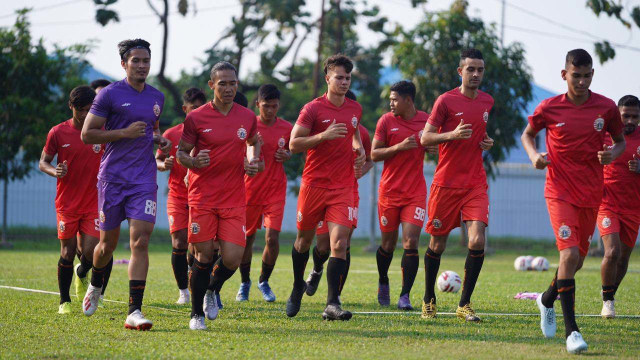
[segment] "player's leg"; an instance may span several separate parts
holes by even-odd
[[[630,257],[633,250],[633,246],[628,246],[629,242],[622,242],[621,247],[621,252],[616,271],[616,277],[614,291],[614,296],[627,272]],[[637,235],[633,239],[632,237],[631,241],[635,242]]]
[[[187,227],[171,232],[172,248],[171,263],[174,275],[179,291],[179,297],[176,303],[179,304],[186,304],[190,302],[190,296],[188,290],[188,265],[187,261],[188,243],[187,239],[188,235]]]
[[[99,231],[95,231],[95,227],[91,227],[91,234],[81,228],[77,238],[77,249],[80,254],[80,262],[74,268],[74,272],[76,276],[74,281],[75,285],[76,294],[78,298],[83,297],[87,290],[89,281],[87,275],[92,266],[93,253],[95,248],[99,242]]]
[[[436,315],[436,300],[435,287],[441,260],[441,254],[445,251],[448,234],[443,235],[431,235],[429,245],[424,257],[425,279],[425,291],[423,301],[422,318],[434,318]]]
[[[287,316],[292,317],[298,314],[300,308],[302,297],[306,290],[306,283],[304,279],[304,273],[309,257],[309,250],[315,234],[315,225],[309,230],[304,230],[298,229],[296,240],[292,248],[292,253],[293,273],[294,277],[293,288],[290,296],[287,301],[286,312]]]
[[[192,268],[192,273],[190,279],[191,295],[191,316],[189,326],[191,330],[203,330],[207,328],[204,320],[205,315],[204,300],[207,289],[210,279],[211,268],[213,264],[214,241],[196,237],[195,240],[202,242],[193,242],[192,232],[190,230],[189,239],[194,256],[194,260]]]
[[[250,275],[251,262],[253,254],[252,250],[256,235],[254,231],[254,233],[246,236],[246,245],[239,267],[241,278],[241,283],[238,292],[236,296],[236,301],[248,301],[250,288],[251,284]]]
[[[401,263],[402,275],[402,287],[397,305],[400,310],[413,310],[410,300],[409,295],[416,277],[419,265],[419,257],[418,250],[421,227],[422,224],[418,225],[403,221],[402,224],[402,236],[403,254]]]
[[[309,296],[313,296],[316,292],[323,274],[324,265],[330,256],[330,240],[327,222],[323,220],[318,227],[316,234],[316,244],[312,251],[313,267],[306,281],[306,294]]]
[[[484,262],[485,230],[486,225],[481,221],[465,221],[467,227],[469,243],[468,244],[468,252],[465,263],[465,274],[463,282],[462,292],[457,312],[458,317],[468,321],[480,321],[471,307],[471,297]]]
[[[90,284],[89,285],[83,301],[83,310],[85,315],[90,316],[96,311],[104,282],[105,275],[112,261],[113,253],[117,247],[120,231],[119,223],[114,227],[109,230],[102,230],[105,221],[101,221],[100,239],[94,250]]]
[[[398,229],[400,225],[400,208],[391,204],[387,204],[387,200],[382,197],[378,203],[379,224],[381,232],[381,244],[376,252],[376,261],[378,273],[378,290],[377,295],[379,306],[390,306],[390,290],[388,272],[398,240]]]
[[[347,240],[346,257],[346,267],[345,274],[340,285],[339,292],[339,297],[341,294],[347,279],[349,272],[351,261],[351,247],[350,249],[352,235],[356,227],[354,225],[350,230],[349,235]]]
[[[331,255],[328,261],[327,270],[327,282],[328,288],[327,305],[323,313],[323,319],[330,320],[349,320],[353,314],[342,309],[339,298],[341,282],[346,272],[346,251],[350,230],[350,226],[346,226],[332,221],[328,221],[329,232],[331,248]]]
[[[148,221],[133,219],[129,219],[130,235],[130,243],[131,255],[128,267],[129,283],[129,307],[127,319],[124,326],[129,329],[142,330],[147,330],[151,328],[152,322],[145,318],[142,314],[141,310],[148,271],[149,263],[148,248],[150,237],[154,227],[154,223]]]
[[[266,226],[265,241],[265,247],[262,256],[262,262],[261,273],[259,279],[258,287],[263,295],[263,299],[268,302],[273,302],[277,299],[269,284],[269,280],[279,254],[279,239],[280,231]]]
[[[60,251],[60,256],[57,267],[57,274],[60,297],[60,303],[58,313],[61,314],[67,314],[71,312],[70,302],[71,302],[70,294],[70,289],[73,276],[73,263],[76,252],[76,240],[74,236],[73,238],[64,239],[60,239],[61,250]]]
[[[619,233],[611,233],[602,236],[605,253],[601,265],[602,294],[603,306],[601,312],[601,316],[605,318],[614,318],[615,316],[614,296],[618,265],[620,261],[622,244],[621,243]]]

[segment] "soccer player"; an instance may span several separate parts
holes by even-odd
[[[214,92],[213,100],[188,114],[184,123],[184,127],[177,154],[179,163],[190,169],[188,190],[189,220],[188,242],[193,245],[195,258],[191,276],[192,310],[189,326],[192,330],[206,330],[204,316],[213,321],[217,316],[219,308],[216,299],[224,282],[232,276],[241,262],[246,242],[246,221],[244,173],[253,176],[258,172],[260,149],[257,133],[257,122],[255,114],[248,109],[233,102],[238,86],[237,72],[234,66],[227,62],[218,62],[211,69],[208,85]],[[214,263],[214,241],[219,243],[221,257]]]
[[[93,81],[92,81],[90,85],[90,87],[94,90],[97,95],[102,89],[111,84],[112,83],[108,80],[104,79],[97,79]]]
[[[272,302],[277,300],[268,282],[275,265],[279,252],[279,237],[283,217],[287,187],[287,180],[283,162],[290,160],[289,141],[292,125],[288,122],[276,116],[280,105],[280,92],[276,86],[271,84],[261,85],[258,91],[256,105],[260,111],[257,120],[257,130],[262,139],[261,150],[264,161],[264,170],[259,174],[253,177],[245,175],[244,179],[246,191],[246,245],[240,266],[241,284],[236,297],[237,301],[247,301],[251,284],[250,273],[252,254],[252,248],[256,235],[256,230],[260,228],[263,222],[266,229],[264,250],[262,256],[262,266],[258,286],[265,301]]]
[[[542,101],[537,107],[521,137],[523,145],[534,167],[541,170],[548,167],[544,195],[546,199],[551,225],[555,234],[557,247],[560,253],[558,269],[549,287],[536,301],[541,314],[541,328],[544,336],[550,338],[555,336],[556,328],[554,301],[559,293],[565,326],[566,348],[569,353],[579,353],[588,349],[575,320],[575,273],[581,268],[589,247],[603,193],[603,165],[609,164],[623,153],[625,146],[619,109],[613,101],[589,90],[593,75],[592,59],[588,52],[580,48],[567,52],[564,68],[561,72],[562,79],[566,81],[568,89],[566,93]],[[545,129],[547,152],[538,152],[535,143],[536,133]],[[609,149],[604,141],[607,131],[615,144]]]
[[[61,247],[61,255],[58,262],[58,282],[60,297],[59,314],[67,314],[71,312],[71,301],[69,293],[74,271],[76,272],[76,293],[79,298],[86,290],[86,274],[92,268],[93,250],[98,242],[99,232],[97,228],[98,222],[96,179],[103,150],[101,145],[84,144],[80,137],[82,126],[96,94],[89,86],[79,86],[72,90],[69,97],[69,107],[72,112],[72,118],[55,126],[49,131],[39,164],[39,170],[57,179],[57,188],[55,202],[57,215],[58,231]],[[73,269],[73,262],[77,251],[80,255],[80,263]],[[51,163],[57,153],[57,164],[55,168]]]
[[[442,254],[450,231],[459,226],[461,218],[465,223],[468,231],[468,252],[464,267],[465,271],[462,293],[456,313],[457,317],[468,322],[481,321],[471,306],[471,297],[484,261],[485,228],[488,224],[488,213],[489,203],[486,176],[483,164],[482,151],[492,148],[493,141],[486,132],[487,124],[494,101],[490,95],[479,90],[484,75],[485,65],[481,51],[474,49],[464,49],[461,53],[458,72],[462,80],[462,85],[439,96],[435,103],[421,138],[421,146],[439,145],[439,161],[436,168],[428,200],[428,220],[425,231],[431,235],[429,246],[424,257],[426,286],[422,309],[422,318],[432,318],[436,316],[436,298],[434,288]]]
[[[164,102],[164,94],[145,83],[150,67],[150,43],[141,39],[121,41],[118,45],[121,64],[126,73],[126,78],[113,83],[102,90],[96,97],[83,126],[82,139],[85,143],[106,143],[106,149],[102,158],[98,175],[98,201],[100,232],[100,243],[95,247],[91,281],[84,299],[83,306],[85,315],[91,316],[96,310],[106,267],[118,242],[121,222],[126,219],[129,223],[131,256],[128,268],[129,282],[129,312],[124,327],[129,329],[146,330],[152,328],[152,322],[144,317],[141,310],[149,263],[148,252],[148,243],[155,223],[157,200],[156,167],[154,156],[154,143],[159,145],[163,152],[168,153],[171,147],[171,142],[161,136],[158,125]]]
[[[640,120],[640,101],[634,95],[626,95],[619,100],[618,106],[624,126],[624,134],[626,146],[624,153],[609,165],[604,166],[604,189],[602,201],[598,213],[597,223],[604,245],[605,253],[601,266],[603,308],[601,312],[602,318],[615,318],[614,296],[626,273],[631,253],[635,245],[640,225],[640,168],[637,163],[640,156],[640,131],[638,127]],[[605,136],[606,145],[611,145],[610,140]]]
[[[166,130],[163,134],[173,145],[168,157],[159,149],[156,154],[156,163],[158,171],[170,171],[169,180],[169,189],[167,201],[167,211],[172,242],[172,248],[171,263],[179,291],[179,297],[176,304],[186,304],[190,302],[190,297],[188,289],[188,271],[187,254],[188,250],[187,233],[189,214],[187,198],[187,189],[184,179],[187,173],[187,169],[175,161],[178,144],[182,135],[184,124],[182,123]],[[197,88],[189,88],[183,95],[183,103],[182,108],[185,115],[207,102],[204,92]]]
[[[365,155],[358,129],[363,108],[356,102],[344,97],[349,89],[353,64],[349,58],[343,55],[334,55],[325,60],[324,71],[328,89],[326,94],[306,104],[301,111],[298,119],[291,133],[290,146],[292,153],[308,152],[298,199],[297,220],[298,234],[292,250],[294,281],[292,292],[287,302],[286,313],[289,317],[295,316],[299,311],[306,284],[303,277],[309,254],[309,249],[314,237],[317,225],[322,220],[327,220],[330,238],[331,256],[328,261],[327,274],[328,290],[327,305],[323,313],[323,319],[334,320],[349,320],[353,314],[342,309],[339,300],[340,283],[346,273],[346,248],[353,221],[353,188],[355,173],[354,169],[361,171],[365,159]],[[353,150],[359,154],[354,162]]]
[[[397,306],[400,310],[413,310],[409,295],[417,273],[419,264],[418,248],[421,229],[426,215],[426,184],[423,173],[423,166],[426,148],[419,144],[422,131],[430,114],[416,110],[414,102],[416,91],[415,85],[409,81],[399,81],[390,87],[390,111],[382,116],[378,121],[373,142],[372,157],[374,161],[385,161],[379,188],[378,213],[382,238],[381,245],[377,250],[376,257],[379,276],[378,289],[378,303],[383,306],[388,306],[390,302],[388,271],[398,239],[398,229],[402,225],[402,244],[404,250],[401,263],[402,273],[402,288]]]

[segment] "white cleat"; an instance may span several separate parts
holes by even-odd
[[[566,340],[567,351],[572,354],[579,354],[584,351],[588,350],[588,346],[580,333],[576,331],[573,331]]]
[[[83,301],[83,311],[86,316],[90,316],[94,314],[98,307],[102,288],[98,288],[93,286],[94,285],[89,284],[85,295]]]
[[[556,333],[556,316],[554,308],[548,308],[543,305],[541,301],[542,293],[537,297],[536,302],[541,314],[540,325],[543,335],[547,338],[553,338]]]
[[[196,314],[190,319],[189,326],[190,330],[206,330],[207,328],[204,317]]]
[[[127,316],[124,327],[128,329],[145,331],[151,329],[153,323],[149,320],[144,317],[140,310],[136,310]]]
[[[607,319],[611,319],[615,317],[615,307],[614,300],[606,300],[608,301],[603,301],[603,307],[601,311],[601,315],[602,317]]]
[[[190,303],[190,295],[187,289],[180,289],[179,292],[180,292],[178,300],[177,299],[176,304],[181,305],[187,304]]]
[[[218,304],[216,299],[217,295],[211,290],[207,290],[204,297],[203,306],[203,310],[208,320],[214,320],[217,318],[219,310]]]

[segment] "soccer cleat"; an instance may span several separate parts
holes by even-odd
[[[99,308],[103,308],[105,307],[104,302],[104,295],[100,295],[100,297],[98,301],[98,306]]]
[[[401,296],[400,297],[397,305],[398,309],[403,310],[409,311],[413,310],[413,308],[410,301],[409,295],[408,293]]]
[[[241,302],[248,301],[249,297],[249,293],[251,285],[251,281],[247,282],[241,282],[238,292],[236,296],[236,301]]]
[[[351,319],[352,313],[348,311],[342,309],[340,305],[336,304],[330,304],[326,306],[326,307],[322,315],[323,320],[330,320],[328,321],[338,320],[347,321]]]
[[[75,277],[74,282],[75,287],[76,295],[78,298],[83,295],[81,294],[86,294],[88,286],[89,281],[87,276],[81,278],[78,274],[78,268],[82,265],[78,263],[78,264],[75,265],[74,270]]]
[[[269,285],[268,281],[265,281],[258,284],[258,287],[262,294],[263,298],[266,302],[274,302],[276,299],[276,297]]]
[[[390,293],[389,286],[390,285],[386,284],[379,283],[378,290],[378,303],[382,306],[389,306],[390,304]]]
[[[321,281],[323,271],[317,272],[314,270],[312,270],[309,275],[306,281],[306,294],[309,296],[313,296],[316,292],[319,285],[320,279]]]
[[[588,345],[584,340],[581,334],[577,331],[573,331],[566,340],[567,351],[572,354],[579,354],[584,351],[588,350]]]
[[[471,308],[471,304],[469,303],[462,307],[458,306],[456,313],[457,317],[466,321],[467,322],[480,322],[481,320],[475,313],[475,311]]]
[[[187,289],[179,289],[179,297],[177,301],[176,300],[176,304],[180,305],[189,304],[190,302],[190,295]]]
[[[135,310],[134,312],[128,315],[125,322],[124,327],[128,329],[145,331],[151,329],[153,323],[149,320],[144,317],[140,310]]]
[[[300,309],[301,305],[301,301],[307,286],[304,282],[303,285],[299,287],[294,286],[292,290],[291,294],[287,301],[286,308],[286,314],[288,317],[292,317],[296,316]]]
[[[433,298],[432,300],[431,298],[430,303],[427,304],[427,303],[423,301],[422,306],[422,312],[421,317],[425,319],[429,319],[437,317],[436,316],[436,305]]]
[[[190,330],[206,330],[207,328],[204,317],[196,314],[190,319],[189,326]]]
[[[601,311],[601,315],[603,318],[610,319],[615,317],[615,309],[614,300],[605,300],[607,301],[603,301],[603,306]]]
[[[220,294],[217,291],[216,293],[216,301],[218,305],[219,310],[222,310],[223,308],[223,304],[221,300]]]
[[[83,311],[86,316],[90,316],[94,314],[97,309],[101,292],[101,288],[94,287],[93,285],[89,284],[87,291],[83,300]]]
[[[219,310],[218,302],[216,300],[217,295],[211,290],[207,290],[204,297],[203,306],[203,310],[208,320],[214,320],[217,318]]]
[[[554,308],[548,308],[543,305],[541,300],[542,294],[541,294],[536,298],[536,303],[540,311],[541,317],[540,321],[540,325],[543,335],[547,338],[554,338],[556,331],[556,316]]]
[[[69,302],[65,302],[59,305],[58,315],[59,314],[70,314],[71,312],[71,303]]]

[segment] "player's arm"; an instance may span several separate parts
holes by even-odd
[[[465,124],[463,120],[461,120],[457,127],[453,130],[449,132],[442,133],[438,133],[438,128],[428,123],[425,126],[420,142],[423,147],[426,147],[436,145],[447,142],[457,140],[462,140],[470,138],[472,134],[471,124]]]
[[[403,140],[402,142],[392,146],[387,147],[385,142],[374,138],[372,143],[371,158],[372,160],[377,162],[386,160],[392,157],[397,153],[403,151],[413,149],[418,147],[417,143],[414,136],[412,135]]]
[[[625,149],[626,143],[622,132],[614,136],[615,135],[610,135],[613,142],[613,146],[608,146],[604,143],[603,150],[598,152],[597,154],[599,161],[602,165],[607,165],[609,164],[623,153]]]
[[[358,154],[354,162],[354,167],[360,171],[361,171],[364,164],[366,160],[366,154],[364,146],[362,140],[360,132],[357,128],[353,135],[352,142],[352,146],[354,150]]]
[[[332,124],[323,132],[309,137],[311,130],[302,126],[295,124],[292,131],[289,145],[292,153],[300,153],[315,147],[325,141],[332,140],[338,138],[344,138],[348,132],[345,124],[335,122],[335,119]]]
[[[356,174],[358,179],[365,175],[371,168],[373,168],[374,163],[370,155],[368,157],[367,155],[364,164],[361,169],[361,171]]]
[[[159,148],[162,153],[167,154],[169,153],[171,149],[171,145],[172,145],[170,140],[162,136],[160,132],[159,125],[159,121],[156,121],[156,126],[154,127],[153,134],[153,140],[155,144],[159,145]]]
[[[535,143],[535,138],[538,132],[528,123],[521,137],[521,141],[526,152],[533,165],[535,169],[543,169],[550,163],[547,159],[548,153],[545,152],[541,153],[538,152]]]
[[[210,159],[209,154],[210,150],[200,150],[198,154],[195,156],[190,155],[195,145],[187,143],[183,140],[180,140],[177,151],[176,155],[178,162],[189,169],[202,168],[210,165]]]
[[[81,133],[81,139],[86,144],[103,144],[116,141],[127,138],[137,138],[145,135],[146,131],[146,123],[142,121],[137,121],[129,125],[127,128],[111,130],[107,130],[103,128],[107,118],[90,113],[87,114]]]
[[[55,168],[51,163],[53,161],[54,155],[47,154],[43,149],[39,163],[39,169],[44,173],[53,177],[60,178],[64,177],[67,173],[68,169],[67,168],[67,163],[66,159],[63,163],[58,163]]]
[[[156,154],[155,158],[156,160],[157,170],[162,172],[165,171],[169,171],[172,169],[175,160],[173,156],[171,156],[167,157],[166,154],[159,150]]]
[[[247,139],[247,159],[245,162],[245,171],[248,176],[255,176],[258,172],[264,170],[264,163],[260,171],[260,159],[261,141],[257,132],[253,137]]]

